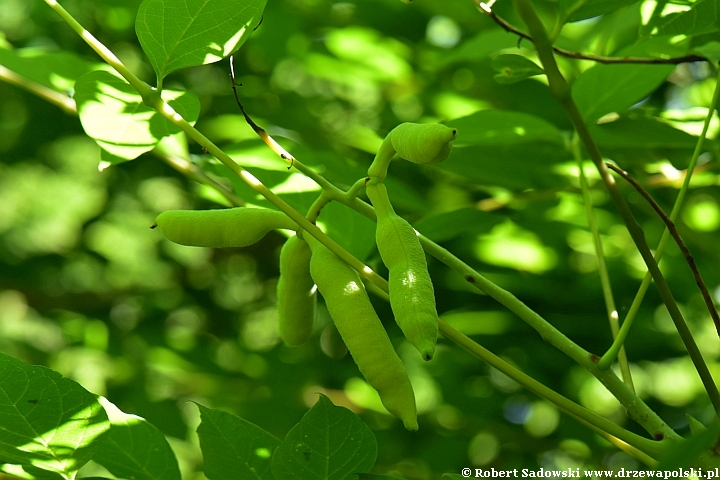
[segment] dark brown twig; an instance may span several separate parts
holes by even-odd
[[[246,121],[260,138],[277,154],[284,160],[288,161],[290,165],[288,169],[292,168],[295,158],[280,145],[261,127],[256,124],[246,112],[239,98],[237,90],[238,85],[235,80],[234,63],[234,56],[230,55],[230,75],[234,96],[239,107]]]
[[[559,47],[553,46],[553,51],[559,55],[569,58],[588,60],[606,64],[676,64],[701,61],[709,61],[704,57],[694,54],[679,57],[661,58],[637,57],[621,57],[601,56],[571,51]],[[476,6],[490,17],[502,28],[508,32],[528,40],[533,41],[532,37],[526,33],[520,30],[502,18],[495,14],[487,4],[479,0],[473,0]]]
[[[692,272],[696,282],[712,318],[719,336],[720,336],[720,318],[707,288],[693,258],[681,237],[674,223],[665,213],[645,189],[625,171],[610,163],[606,163],[607,167],[612,170],[627,181],[641,194],[657,213],[666,225],[669,231],[685,258]]]

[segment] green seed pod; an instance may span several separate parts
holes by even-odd
[[[440,124],[424,124],[404,123],[394,128],[385,138],[368,170],[368,177],[377,179],[382,182],[387,175],[387,170],[392,159],[395,154],[411,162],[421,164],[428,164],[442,162],[450,155],[452,148],[452,141],[456,138],[457,130]]]
[[[418,429],[414,392],[407,373],[369,299],[363,284],[357,272],[346,263],[312,237],[306,236],[312,250],[311,274],[325,300],[331,316],[337,328],[360,371],[371,386],[377,391],[384,406],[392,414],[401,419],[408,430],[414,431]]]
[[[456,130],[441,124],[425,124],[403,123],[391,131],[390,135],[393,147],[400,157],[414,163],[423,164],[428,164],[442,162],[449,156],[452,148],[452,142],[457,134]]]
[[[277,285],[277,301],[280,337],[287,346],[297,346],[305,343],[311,338],[316,312],[317,297],[315,284],[310,275],[310,267],[311,251],[307,242],[295,236],[288,239],[282,248],[280,258],[280,275]]]
[[[386,187],[381,183],[369,183],[366,188],[367,194],[375,208],[377,218],[376,241],[382,259],[389,271],[389,293],[391,306],[397,323],[407,338],[417,349],[425,360],[431,360],[434,354],[438,333],[438,317],[435,304],[434,291],[428,271],[426,258],[415,231],[409,223],[395,213],[387,195]]]
[[[282,212],[263,208],[231,208],[229,209],[201,210],[172,210],[161,213],[152,228],[159,227],[164,236],[170,241],[183,245],[217,248],[228,247],[244,247],[254,244],[264,237],[272,229],[287,229],[298,230],[297,224]]]

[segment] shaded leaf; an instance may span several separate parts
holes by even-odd
[[[463,62],[476,62],[485,58],[499,51],[517,47],[517,37],[503,30],[487,30],[467,40],[451,51],[441,62],[446,66],[454,63]]]
[[[497,224],[503,221],[503,217],[471,208],[465,208],[457,210],[435,214],[424,217],[413,224],[414,228],[430,239],[436,242],[443,242],[454,238],[470,230],[477,230],[488,231]]]
[[[562,134],[555,126],[543,119],[529,114],[505,110],[491,110],[479,111],[468,116],[452,120],[444,123],[458,130],[458,134],[454,143],[455,147],[470,145],[496,146],[507,145],[516,145],[520,143],[539,141],[550,142],[564,145],[564,140]]]
[[[271,457],[281,442],[276,438],[261,428],[237,416],[217,410],[207,408],[198,404],[201,416],[201,422],[197,429],[204,460],[204,472],[209,480],[226,480],[232,478],[269,480],[273,478],[270,468]]]
[[[103,71],[93,71],[81,77],[76,84],[75,97],[81,122],[86,133],[111,155],[103,159],[116,164],[116,157],[127,160],[131,160],[153,148],[165,136],[179,132],[180,129],[156,111],[144,104],[139,94],[121,77],[114,73]],[[199,113],[199,102],[196,96],[189,92],[166,90],[162,92],[162,98],[190,123],[195,123]]]
[[[720,62],[720,42],[715,41],[711,41],[695,48],[691,51],[706,58],[710,61],[717,66]]]
[[[371,474],[365,473],[361,473],[359,474],[358,475],[358,480],[403,480],[402,478],[384,475]]]
[[[344,248],[360,260],[365,260],[375,247],[375,223],[371,220],[355,211],[337,202],[332,202],[324,207],[319,222],[326,226],[326,233]]]
[[[606,114],[613,112],[622,112],[646,97],[661,85],[675,67],[671,65],[613,64],[600,64],[589,69],[580,76],[572,87],[572,95],[585,121],[589,124],[594,122]]]
[[[109,428],[109,422],[106,414],[94,396],[75,382],[45,367],[28,365],[21,361],[0,353],[0,457],[6,462],[32,467],[61,474],[70,475],[78,470],[93,457],[99,445],[99,441]]]
[[[495,57],[492,61],[492,66],[495,71],[499,72],[493,77],[498,83],[505,84],[509,84],[516,83],[533,76],[544,74],[544,70],[539,66],[524,56],[511,54],[503,54]]]
[[[267,0],[144,0],[139,9],[136,21],[136,32],[142,47],[154,68],[159,80],[175,70],[191,66],[203,65],[221,60],[239,49],[260,22],[265,5]]]
[[[677,444],[671,445],[661,453],[658,463],[655,469],[664,471],[687,467],[695,464],[701,457],[710,458],[716,458],[716,454],[710,450],[716,443],[720,434],[720,422],[715,421],[711,426],[704,430]]]
[[[690,149],[694,148],[697,141],[696,137],[675,128],[660,119],[648,117],[622,117],[616,121],[602,124],[594,124],[589,126],[590,131],[599,146],[603,147],[624,148],[675,148]]]
[[[117,477],[138,480],[180,480],[181,478],[177,460],[165,437],[158,429],[141,417],[120,411],[117,407],[102,397],[100,401],[108,416],[111,424],[110,431],[105,435],[93,460],[104,467],[111,473]]]
[[[373,433],[356,415],[345,408],[335,406],[325,395],[320,395],[318,402],[306,414],[298,424],[291,429],[282,445],[275,452],[272,459],[272,470],[276,479],[304,479],[341,480],[351,478],[352,474],[366,472],[374,465],[377,453],[377,444]]]

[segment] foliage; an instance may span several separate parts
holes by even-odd
[[[468,0],[365,1],[297,0],[169,1],[141,0],[63,1],[67,16],[52,2],[7,0],[0,5],[0,326],[0,469],[12,478],[407,478],[457,478],[462,468],[635,469],[710,463],[718,432],[711,387],[692,367],[704,358],[710,374],[718,371],[719,338],[680,251],[670,243],[660,266],[689,329],[680,338],[661,296],[651,286],[624,343],[630,366],[620,357],[623,376],[631,372],[637,397],[610,371],[602,371],[593,363],[611,346],[613,311],[624,321],[646,269],[604,176],[584,160],[595,160],[593,146],[636,178],[673,217],[715,300],[720,290],[716,237],[718,228],[716,74],[718,22],[715,2],[548,1],[501,0],[490,7]],[[297,211],[306,234],[336,241],[333,251],[361,272],[366,264],[381,276],[364,272],[374,304],[415,388],[420,431],[406,432],[359,373],[322,304],[312,341],[298,348],[279,345],[275,291],[282,234],[273,232],[252,247],[213,250],[175,245],[148,228],[163,210],[228,207],[236,204]],[[388,273],[375,246],[374,216],[357,181],[363,179],[386,134],[402,122],[441,123],[458,131],[449,160],[429,166],[392,161],[385,184],[395,210],[422,234],[444,335],[427,364],[403,337],[381,292]],[[639,194],[616,180],[651,247],[659,244],[665,226]],[[234,51],[238,93],[247,113],[282,145],[269,150],[236,107],[225,58]],[[535,11],[550,33],[545,45],[531,19]],[[326,201],[319,216],[311,209],[322,192]],[[326,236],[302,216],[309,211]],[[687,354],[690,339],[702,354]],[[558,67],[547,59],[553,43]],[[672,208],[678,196],[685,198],[682,210]]]

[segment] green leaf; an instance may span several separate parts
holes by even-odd
[[[144,0],[139,9],[136,21],[136,33],[143,49],[150,60],[160,81],[171,72],[186,67],[214,63],[228,56],[240,48],[260,22],[267,0]]]
[[[458,182],[475,182],[481,185],[500,186],[515,190],[524,190],[530,188],[555,188],[567,186],[567,180],[553,171],[553,164],[571,159],[564,147],[554,143],[536,141],[512,145],[480,145],[456,146],[448,160],[433,167],[456,175]]]
[[[544,70],[539,66],[524,56],[512,54],[503,54],[495,57],[492,61],[492,68],[498,72],[494,77],[495,81],[502,84],[509,84],[516,83],[533,76],[544,74]]]
[[[457,480],[463,480],[467,477],[465,477],[459,474],[450,473],[447,473],[443,474],[442,479]]]
[[[716,66],[720,63],[720,42],[716,41],[711,41],[699,46],[694,48],[691,52],[700,55],[706,58]]]
[[[26,48],[15,50],[8,50],[0,49],[0,65],[28,79],[43,85],[51,89],[64,93],[71,92],[78,78],[91,71],[108,67],[104,64],[89,62],[70,51],[50,51],[38,48]]]
[[[365,260],[375,248],[375,223],[366,217],[351,209],[336,202],[331,202],[323,208],[322,215],[319,222],[325,225],[327,229],[326,233],[344,248],[360,260]]]
[[[326,396],[321,395],[317,403],[288,434],[284,442],[276,451],[272,459],[272,471],[276,479],[321,480],[343,480],[350,477],[355,473],[365,473],[374,465],[377,454],[377,444],[373,433],[356,415],[345,408],[334,406]]]
[[[358,480],[404,480],[397,477],[382,475],[364,473],[360,473],[359,475],[358,473]]]
[[[720,434],[720,422],[715,421],[711,426],[704,430],[677,444],[669,445],[661,454],[657,465],[654,469],[659,471],[672,470],[679,468],[685,468],[697,463],[700,458],[707,458],[717,459],[716,455],[712,449],[716,443]]]
[[[64,475],[71,476],[93,457],[99,445],[99,441],[109,428],[109,422],[107,416],[95,397],[75,382],[45,367],[27,365],[21,361],[0,353],[0,457],[5,462],[36,468]]]
[[[606,114],[613,112],[622,112],[646,97],[661,85],[675,67],[671,65],[608,64],[600,64],[589,69],[580,76],[572,87],[572,95],[584,119],[588,124],[593,123]]]
[[[589,129],[598,146],[612,148],[671,148],[690,149],[694,148],[697,141],[696,137],[677,129],[655,117],[622,117],[616,121],[600,124],[591,124]]]
[[[606,14],[635,3],[639,0],[589,0],[585,1],[581,0],[559,0],[558,3],[560,18],[564,18],[564,22],[574,22]]]
[[[543,119],[529,114],[505,110],[483,110],[464,117],[443,123],[458,130],[457,138],[454,142],[455,147],[472,145],[477,146],[504,146],[530,142],[541,141],[555,143],[559,145],[564,145],[563,135],[555,126]]]
[[[467,40],[451,51],[445,56],[441,63],[445,66],[460,62],[475,62],[482,60],[499,51],[517,47],[518,38],[502,30],[494,30],[487,30]]]
[[[690,4],[686,11],[671,13],[656,20],[656,27],[652,33],[658,35],[699,35],[714,32],[720,30],[720,10],[717,0],[699,0]]]
[[[137,480],[181,480],[178,464],[174,454],[163,434],[154,426],[141,417],[124,413],[104,398],[100,398],[100,402],[104,408],[110,420],[111,425],[109,433],[104,437],[93,460],[103,466],[115,476]]]
[[[269,480],[273,478],[270,468],[271,457],[280,444],[279,440],[261,428],[237,416],[217,410],[207,408],[198,404],[201,416],[201,422],[197,429],[204,460],[204,472],[209,480],[226,480],[231,478],[248,479],[262,479]]]
[[[75,97],[81,122],[86,133],[111,155],[105,158],[113,163],[117,161],[115,157],[127,160],[131,160],[152,149],[163,137],[179,132],[179,128],[165,118],[158,112],[144,104],[139,94],[119,75],[104,71],[93,71],[81,77],[76,83]],[[189,92],[166,90],[162,92],[162,98],[190,123],[195,123],[199,113],[199,102],[196,96]]]
[[[414,223],[414,228],[430,239],[436,242],[442,242],[453,239],[470,230],[475,230],[488,231],[497,224],[503,221],[503,217],[471,208],[464,208],[462,209],[426,216]]]

